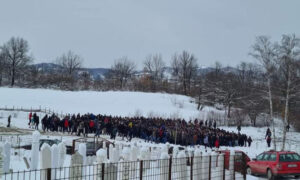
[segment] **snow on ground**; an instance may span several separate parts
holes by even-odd
[[[105,92],[85,91],[75,91],[77,92],[52,90],[38,89],[7,88],[0,88],[0,108],[6,106],[10,108],[15,107],[21,108],[36,109],[40,107],[50,109],[60,114],[61,112],[66,113],[82,113],[80,114],[88,113],[103,114],[121,116],[133,116],[137,115],[148,116],[156,116],[168,118],[169,117],[179,117],[188,120],[191,118],[201,117],[201,113],[196,108],[196,104],[190,102],[191,98],[186,96],[158,93],[128,92],[121,92],[109,91]]]
[[[60,113],[96,113],[120,116],[131,116],[140,115],[145,116],[176,117],[184,118],[187,120],[195,118],[200,118],[205,120],[208,112],[213,111],[217,113],[224,113],[212,107],[206,107],[200,112],[196,109],[196,105],[191,102],[191,98],[186,96],[157,93],[127,92],[99,92],[85,91],[75,92],[51,90],[39,89],[1,88],[0,88],[0,108],[6,107],[31,108],[35,109],[40,107],[50,109]],[[241,150],[247,153],[250,158],[253,158],[260,153],[269,149],[264,138],[267,127],[258,128],[252,127],[242,127],[241,133],[252,136],[253,142],[251,147],[236,147],[232,148],[226,147],[221,147],[221,149],[234,149]],[[7,124],[7,117],[12,114],[11,129],[22,129],[23,133],[28,133],[28,112],[8,111],[0,111],[0,126],[1,134],[5,134],[3,130],[4,130]],[[293,132],[289,132],[287,136],[289,140],[287,147],[292,150],[300,152],[300,144],[296,140],[300,140],[300,133]],[[59,139],[70,145],[72,141],[77,136],[68,136],[61,134],[47,133],[41,137],[44,138]],[[12,162],[11,167],[14,167],[14,170],[24,170],[26,166],[23,160],[20,156],[12,156]],[[139,139],[133,139],[132,143],[136,142],[143,145],[150,146],[160,146],[156,144],[147,143]],[[25,157],[30,157],[29,151],[23,150],[14,150]],[[280,120],[277,120],[277,129],[276,127],[277,136],[281,136],[282,132],[280,126]],[[24,134],[22,143],[30,143],[30,136]],[[236,127],[219,127],[222,129],[237,132]],[[126,142],[118,136],[116,142],[128,144],[130,142]],[[70,155],[67,158],[65,166],[68,166],[70,162]],[[37,113],[41,118],[45,113]],[[15,134],[21,132],[11,133],[6,131],[6,134]],[[246,179],[259,179],[255,177],[250,177]],[[108,135],[103,137],[109,139]]]

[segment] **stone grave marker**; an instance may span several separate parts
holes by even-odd
[[[82,155],[77,152],[73,155],[72,154],[71,161],[71,166],[69,175],[69,179],[72,180],[82,180],[83,170],[82,166],[83,164],[83,159]]]

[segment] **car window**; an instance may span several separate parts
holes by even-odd
[[[300,161],[300,156],[298,154],[294,153],[292,155],[292,153],[290,154],[281,154],[279,158],[279,161],[284,162],[291,162]]]
[[[264,161],[269,161],[270,154],[265,154],[262,159]]]
[[[276,154],[271,154],[269,158],[269,161],[276,161]]]
[[[256,159],[258,160],[262,160],[264,156],[264,153],[263,153],[259,155],[258,155]]]

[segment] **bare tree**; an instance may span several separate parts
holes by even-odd
[[[5,63],[6,65],[5,60],[4,52],[3,54],[0,50],[0,86],[2,86],[2,81],[5,68]]]
[[[69,76],[73,76],[76,71],[82,67],[83,59],[83,58],[71,51],[67,51],[69,52],[65,53],[56,59],[58,65],[59,64],[63,69]]]
[[[7,65],[11,79],[11,86],[14,86],[15,82],[16,76],[17,75],[22,72],[27,65],[28,65],[32,58],[27,54],[29,50],[28,42],[25,40],[21,38],[17,37],[18,38],[12,37],[10,40],[1,47],[3,55],[4,58],[7,63]]]
[[[285,105],[284,116],[283,123],[284,121],[283,138],[283,142],[281,150],[285,150],[286,132],[286,128],[288,124],[289,107],[290,99],[294,96],[296,96],[298,91],[297,91],[300,87],[300,78],[297,76],[300,71],[299,65],[300,61],[300,39],[298,38],[294,35],[283,35],[280,45],[278,45],[278,60],[280,67],[280,71],[282,74],[283,81],[285,92]]]
[[[273,101],[272,90],[271,86],[272,76],[275,70],[275,66],[276,50],[274,44],[271,42],[269,37],[263,36],[258,36],[257,38],[256,36],[256,41],[252,47],[252,52],[249,54],[259,61],[260,64],[264,69],[267,80],[268,91],[267,91],[270,108],[270,118],[272,123],[273,139],[274,147],[276,151],[276,142],[275,138],[276,138],[275,132],[275,128],[273,114]]]
[[[152,80],[154,85],[153,90],[155,91],[157,87],[156,86],[162,81],[164,74],[165,67],[165,63],[163,62],[162,57],[160,54],[154,54],[156,55],[151,55],[147,56],[146,60],[144,62],[144,71],[150,75],[151,80]]]
[[[112,78],[118,82],[119,86],[119,88],[123,89],[123,88],[126,84],[129,78],[134,74],[136,66],[134,63],[129,60],[128,59],[127,57],[123,57],[121,58],[116,60],[114,64],[111,68],[111,70],[109,73],[110,78]]]
[[[175,56],[174,54],[172,63],[173,75],[174,76],[179,80],[183,87],[183,91],[186,96],[190,90],[191,80],[196,77],[197,73],[197,67],[198,69],[197,60],[193,54],[188,53],[187,51],[183,51],[182,54],[177,55],[176,53]]]

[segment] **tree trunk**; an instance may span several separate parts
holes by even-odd
[[[11,86],[13,87],[14,86],[15,78],[15,65],[13,62],[12,73]]]
[[[286,93],[286,98],[285,107],[284,120],[283,135],[283,140],[282,149],[280,150],[284,151],[285,150],[286,134],[286,128],[288,124],[288,116],[289,100],[290,85],[291,81],[290,79],[291,73],[289,69],[288,76],[287,86]]]
[[[2,72],[0,72],[0,86],[2,86]]]
[[[228,112],[227,117],[230,118],[231,108],[230,102],[228,105]]]
[[[268,92],[269,96],[270,110],[270,116],[272,125],[273,137],[273,141],[274,149],[276,152],[276,140],[275,129],[275,125],[273,115],[273,104],[272,99],[271,84],[271,80],[269,76],[268,79]]]

